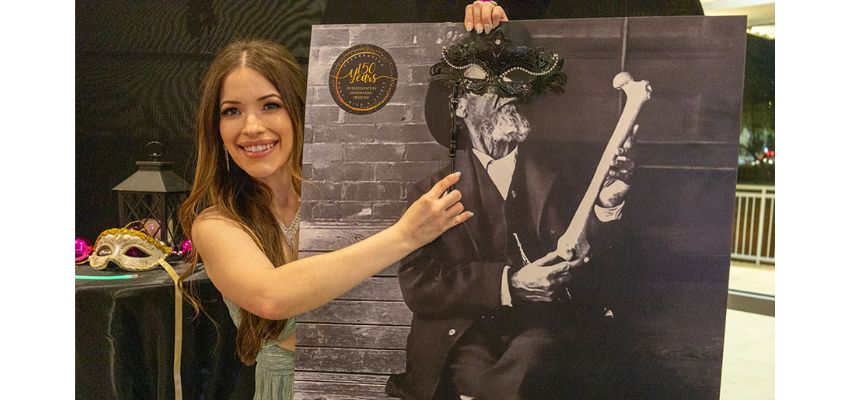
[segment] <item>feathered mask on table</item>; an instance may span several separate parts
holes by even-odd
[[[443,48],[440,62],[431,67],[431,74],[435,82],[441,82],[451,88],[470,93],[482,94],[490,88],[496,89],[501,96],[523,98],[552,89],[562,92],[567,76],[561,71],[564,61],[558,54],[546,51],[541,48],[531,48],[526,45],[529,41],[529,35],[521,26],[505,23],[500,25],[489,34],[470,34],[464,41]]]

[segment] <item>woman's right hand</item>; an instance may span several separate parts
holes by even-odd
[[[505,10],[494,1],[485,1],[477,0],[466,6],[465,12],[464,23],[466,31],[472,31],[474,28],[477,33],[483,33],[488,34],[501,23],[508,20]]]
[[[409,207],[396,224],[404,239],[410,242],[415,249],[431,242],[447,230],[465,221],[474,215],[471,211],[464,211],[464,207],[460,201],[462,196],[459,190],[452,190],[449,194],[445,192],[460,179],[460,172],[456,172],[447,176],[435,184],[432,188],[413,203]]]

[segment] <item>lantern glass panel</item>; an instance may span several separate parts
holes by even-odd
[[[178,214],[179,206],[186,197],[186,192],[164,193],[136,192],[118,192],[120,226],[125,226],[132,222],[140,222],[147,234],[157,239],[173,246],[179,246],[185,237],[178,220]]]

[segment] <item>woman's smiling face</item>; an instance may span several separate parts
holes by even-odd
[[[289,173],[286,167],[292,153],[293,139],[293,127],[291,119],[285,108],[281,94],[270,81],[254,69],[247,67],[241,67],[226,75],[222,85],[219,107],[220,117],[219,129],[222,140],[233,162],[254,178],[267,183],[287,178]]]

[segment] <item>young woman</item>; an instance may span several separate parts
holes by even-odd
[[[190,276],[201,259],[212,282],[221,293],[237,326],[236,350],[242,362],[249,365],[256,362],[255,399],[292,399],[295,340],[295,316],[327,303],[449,229],[471,217],[472,213],[463,209],[460,191],[444,192],[460,178],[459,173],[447,176],[413,204],[395,224],[369,238],[338,251],[298,260],[298,228],[300,217],[301,170],[306,80],[297,62],[282,46],[268,40],[234,41],[217,55],[203,81],[201,99],[196,121],[197,161],[192,191],[180,210],[180,221],[195,247],[191,268],[183,276]],[[487,15],[486,25],[503,20],[503,12],[491,2],[478,1],[467,13],[466,26],[483,26],[482,15]]]

